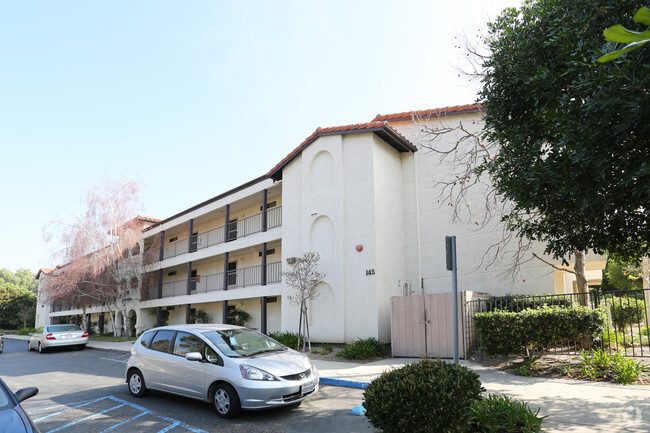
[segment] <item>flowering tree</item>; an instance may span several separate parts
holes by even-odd
[[[290,270],[283,273],[286,283],[295,290],[294,294],[288,296],[289,301],[294,305],[298,305],[300,308],[299,331],[298,329],[299,345],[301,340],[303,345],[303,350],[305,350],[305,344],[309,344],[309,350],[311,350],[311,343],[309,335],[307,301],[312,300],[317,298],[319,294],[317,288],[318,284],[323,280],[326,274],[318,272],[317,267],[320,256],[317,252],[307,251],[300,257],[294,258],[289,262]]]
[[[58,267],[50,274],[47,285],[47,297],[53,301],[65,299],[85,308],[89,305],[105,305],[109,307],[113,324],[117,324],[116,315],[121,311],[123,319],[121,331],[114,327],[115,336],[120,331],[128,333],[129,319],[126,309],[127,304],[133,294],[133,289],[138,289],[142,263],[138,241],[141,229],[149,220],[143,217],[133,218],[140,206],[138,197],[140,189],[138,183],[132,180],[123,182],[111,180],[89,190],[86,199],[87,208],[84,214],[76,219],[72,224],[56,224],[62,247],[59,256],[67,264]]]

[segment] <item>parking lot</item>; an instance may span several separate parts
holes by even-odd
[[[348,414],[350,410],[362,401],[363,390],[323,385],[318,394],[307,400],[298,408],[285,408],[254,412],[245,412],[235,420],[224,420],[215,414],[210,404],[154,391],[140,400],[129,395],[123,376],[128,353],[93,350],[58,350],[43,354],[28,352],[26,342],[5,339],[5,352],[0,355],[0,377],[15,391],[23,387],[36,386],[40,391],[38,395],[23,402],[22,406],[42,432],[82,433],[91,432],[233,432],[237,433],[258,432],[362,432],[367,433],[372,431],[365,418]]]
[[[203,430],[191,427],[177,420],[160,415],[140,406],[112,396],[108,396],[87,401],[77,402],[32,410],[28,412],[35,424],[44,432],[87,432],[91,431],[123,433],[134,432],[164,432],[175,431],[205,432]]]

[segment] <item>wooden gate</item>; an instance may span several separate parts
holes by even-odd
[[[391,335],[392,355],[400,357],[410,357],[453,358],[452,293],[444,293],[442,294],[430,294],[391,298],[392,314]],[[470,298],[472,292],[459,292],[458,297],[458,326],[459,358],[466,358],[467,346],[465,327],[465,305],[469,294]]]

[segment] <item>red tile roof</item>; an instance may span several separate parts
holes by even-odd
[[[35,274],[35,279],[37,279],[38,280],[41,274],[49,275],[54,269],[46,268],[40,268],[36,275]]]
[[[415,117],[430,117],[455,113],[456,114],[479,111],[482,107],[480,104],[468,104],[462,105],[444,107],[424,110],[403,112],[383,115],[378,114],[372,121],[393,121],[413,119]]]
[[[156,223],[162,221],[161,219],[146,216],[138,215],[134,218],[134,220],[142,222]]]
[[[389,144],[400,152],[405,151],[415,152],[418,149],[404,137],[391,127],[387,121],[374,121],[370,122],[332,127],[318,128],[290,153],[268,172],[267,176],[277,180],[281,178],[281,169],[292,160],[314,141],[320,136],[367,132],[373,132]]]

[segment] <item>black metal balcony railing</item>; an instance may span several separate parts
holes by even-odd
[[[227,224],[228,232],[228,240],[230,241],[256,233],[263,231],[263,213],[262,212],[253,215]],[[225,242],[225,236],[224,231],[227,225],[225,225],[203,232],[198,233],[196,241],[196,249],[202,249]],[[189,247],[189,237],[164,246],[164,257],[165,259],[188,253]],[[267,210],[267,228],[281,227],[282,221],[281,205]]]
[[[258,285],[262,285],[262,264],[249,267],[243,268],[237,270],[229,271],[227,277],[228,289]],[[190,280],[191,287],[190,294],[205,293],[216,291],[224,290],[224,272],[214,273],[215,274],[201,275],[199,278]],[[162,298],[170,297],[187,295],[187,279],[164,283],[162,289]],[[266,264],[267,272],[267,283],[276,283],[281,281],[282,272],[281,261]],[[158,290],[158,286],[151,286],[145,292],[142,300],[157,299]]]

